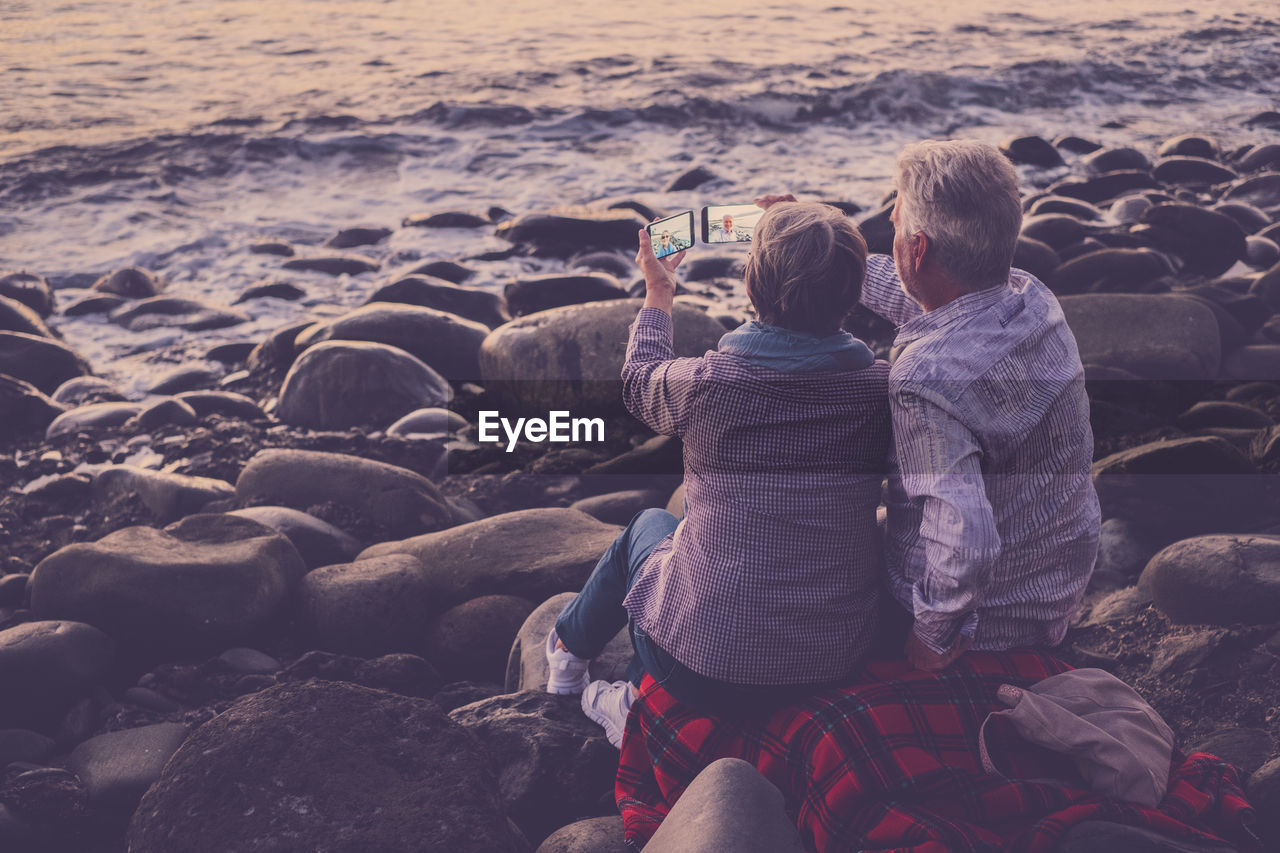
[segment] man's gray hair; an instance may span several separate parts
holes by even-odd
[[[1011,163],[992,145],[974,140],[938,141],[931,140],[907,145],[898,158],[896,184],[899,200],[898,227],[907,235],[922,232],[927,235],[941,267],[957,282],[974,290],[1000,284],[1007,281],[1022,220],[1022,209],[1016,173]]]

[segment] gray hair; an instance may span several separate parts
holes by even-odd
[[[1022,209],[1016,173],[1010,161],[992,145],[974,140],[938,141],[931,140],[907,145],[897,159],[898,227],[906,234],[925,233],[936,252],[939,264],[959,283],[977,290],[1007,281],[1022,220]]]

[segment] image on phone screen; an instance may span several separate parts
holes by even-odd
[[[739,204],[735,205],[715,205],[704,207],[702,213],[702,223],[703,241],[707,243],[737,243],[750,242],[755,227],[764,210],[753,204]]]
[[[693,245],[694,214],[691,210],[665,218],[646,226],[650,236],[654,253],[657,258],[662,258],[686,249]]]

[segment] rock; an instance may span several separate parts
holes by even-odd
[[[1261,767],[1275,750],[1275,742],[1270,733],[1262,729],[1239,726],[1231,726],[1217,730],[1185,747],[1185,753],[1205,752],[1220,757],[1239,768],[1242,778],[1247,778]]]
[[[1065,178],[1051,185],[1048,189],[1051,193],[1079,199],[1095,204],[1110,200],[1126,193],[1149,189],[1157,189],[1159,185],[1148,171],[1143,169],[1110,171],[1088,179]]]
[[[481,344],[490,331],[486,326],[439,310],[400,303],[371,303],[321,326],[310,339],[314,343],[339,340],[375,342],[398,348],[410,354],[447,379],[461,381],[470,381],[480,378],[478,355]]]
[[[1045,243],[1055,250],[1063,248],[1079,241],[1095,229],[1087,225],[1073,216],[1062,213],[1043,213],[1024,219],[1021,232],[1025,237]]]
[[[509,595],[484,595],[458,605],[440,615],[427,634],[428,655],[446,679],[501,683],[505,679],[508,654],[513,641],[525,620],[536,607],[527,599]]]
[[[216,384],[223,374],[223,371],[200,365],[179,367],[164,373],[147,389],[149,394],[171,395],[205,386],[210,386]]]
[[[589,467],[584,473],[591,475],[662,475],[679,476],[683,474],[683,458],[681,441],[670,436],[660,435],[649,439],[638,446],[622,454]]]
[[[188,726],[178,723],[160,723],[142,727],[110,732],[86,740],[73,750],[68,759],[68,768],[78,776],[88,791],[90,803],[96,807],[131,815],[146,791],[160,776],[165,764],[181,745],[188,733]]]
[[[1027,212],[1031,216],[1051,213],[1068,215],[1083,222],[1094,222],[1103,219],[1103,211],[1091,204],[1077,199],[1062,196],[1048,195],[1036,199]]]
[[[384,542],[364,550],[358,560],[398,553],[417,556],[440,604],[445,608],[482,595],[500,592],[542,602],[554,593],[579,590],[595,564],[620,531],[616,526],[604,524],[578,511],[559,508],[544,508],[505,513],[456,527],[396,542]]]
[[[1100,175],[1121,170],[1147,170],[1151,169],[1151,164],[1145,155],[1133,148],[1123,147],[1095,151],[1084,158],[1082,162],[1088,172],[1094,175]]]
[[[496,293],[462,287],[442,279],[436,280],[423,276],[410,276],[398,280],[379,289],[369,298],[368,303],[400,303],[433,309],[470,320],[492,328],[511,320],[504,297]]]
[[[1057,267],[1046,283],[1057,294],[1076,294],[1094,291],[1111,292],[1135,292],[1148,282],[1173,272],[1168,260],[1160,253],[1150,249],[1104,248],[1084,253],[1066,260]]]
[[[4,417],[0,419],[0,439],[9,439],[43,432],[65,411],[63,407],[48,397],[30,383],[0,373],[0,411],[4,411]]]
[[[1060,264],[1059,256],[1048,244],[1023,236],[1019,236],[1015,249],[1012,267],[1026,271],[1042,281],[1049,279]]]
[[[663,503],[663,492],[650,489],[637,489],[599,495],[578,500],[570,506],[608,524],[625,525],[640,511]]]
[[[1271,426],[1274,422],[1270,416],[1256,408],[1242,404],[1220,401],[1202,401],[1194,405],[1177,418],[1178,427],[1189,431],[1213,427],[1232,427],[1258,429]]]
[[[176,399],[191,408],[200,419],[212,414],[230,418],[249,421],[265,420],[268,416],[253,400],[243,395],[232,392],[220,391],[187,391],[176,395]]]
[[[1094,570],[1094,580],[1102,579],[1121,586],[1126,586],[1135,582],[1149,559],[1159,549],[1159,544],[1151,540],[1144,531],[1122,518],[1108,518],[1100,527],[1099,550]]]
[[[646,853],[718,853],[727,850],[743,853],[799,853],[805,849],[800,834],[786,812],[782,793],[749,763],[738,758],[723,758],[708,765],[684,791],[645,848]]]
[[[1060,135],[1054,139],[1053,144],[1058,148],[1062,150],[1077,154],[1088,154],[1098,150],[1102,147],[1099,143],[1076,136],[1072,135]]]
[[[633,261],[625,257],[621,253],[610,251],[585,252],[569,259],[569,267],[576,269],[583,269],[608,274],[620,279],[633,275],[636,271],[636,267]],[[686,280],[692,280],[688,278],[689,272],[686,267],[685,274]]]
[[[52,398],[55,402],[71,407],[100,402],[123,402],[125,398],[112,383],[99,377],[91,376],[78,376],[63,383],[53,392]]]
[[[1280,168],[1280,144],[1270,143],[1251,146],[1236,162],[1237,167],[1243,171],[1250,172],[1265,169],[1275,169]]]
[[[359,424],[384,425],[417,408],[447,405],[453,394],[445,378],[415,357],[395,347],[377,343],[353,341],[328,341],[308,348],[291,367],[282,386],[277,416],[286,423],[317,429],[340,429]]]
[[[664,192],[676,192],[695,189],[705,184],[725,180],[704,166],[697,166],[683,173],[668,184]]]
[[[642,304],[641,300],[615,300],[553,309],[519,318],[490,333],[480,351],[481,372],[486,389],[503,395],[537,413],[566,408],[576,416],[596,410],[608,411],[621,409],[621,372],[629,328]],[[715,319],[693,307],[675,305],[675,356],[700,356],[717,345],[725,330]]]
[[[68,317],[108,313],[126,304],[127,300],[123,297],[111,294],[102,294],[100,295],[88,295],[75,300],[61,311],[63,315]]]
[[[415,267],[409,272],[408,276],[424,276],[429,279],[436,278],[459,285],[475,276],[474,270],[451,261],[438,261],[429,262]]]
[[[360,543],[340,529],[307,513],[287,507],[275,506],[256,506],[230,511],[229,515],[246,518],[273,529],[287,537],[297,550],[308,570],[352,560],[361,548]]]
[[[1277,264],[1257,278],[1250,287],[1250,293],[1258,297],[1274,312],[1280,312],[1280,264]]]
[[[282,266],[286,269],[304,271],[313,271],[335,276],[344,275],[358,275],[363,273],[376,271],[379,267],[378,263],[370,258],[357,255],[329,256],[298,258],[294,258],[285,262]]]
[[[42,618],[75,619],[102,629],[129,652],[148,659],[172,659],[185,653],[212,652],[260,638],[272,627],[305,568],[295,549],[281,534],[250,520],[221,514],[193,515],[162,530],[142,526],[120,529],[93,543],[70,544],[40,561],[30,581],[31,609]]]
[[[46,394],[51,393],[67,380],[90,373],[89,365],[75,352],[61,343],[44,337],[16,332],[0,331],[0,373],[29,383]]]
[[[1102,597],[1094,603],[1087,617],[1080,622],[1080,627],[1086,628],[1129,619],[1144,611],[1151,603],[1150,595],[1134,585],[1121,589],[1115,590]]]
[[[627,293],[613,276],[601,274],[589,275],[548,276],[514,281],[506,285],[504,293],[509,308],[516,316],[525,315],[553,308],[590,302],[627,298]]]
[[[637,233],[647,222],[637,215],[627,215],[621,211],[602,212],[576,208],[563,214],[553,213],[527,214],[499,224],[497,231],[499,236],[515,244],[530,246],[539,256],[566,257],[586,249],[635,251],[637,244]]]
[[[15,332],[46,338],[51,338],[55,337],[37,312],[22,302],[0,294],[0,330]]]
[[[253,341],[240,341],[212,346],[205,354],[205,358],[209,361],[228,366],[244,364],[256,345]]]
[[[371,656],[393,652],[419,653],[424,647],[425,620],[440,608],[433,606],[431,590],[422,573],[422,566],[416,558],[401,553],[377,558],[319,568],[306,574],[298,591],[298,612],[317,648],[340,653]]]
[[[1163,184],[1210,186],[1235,180],[1237,176],[1235,172],[1207,158],[1191,156],[1167,156],[1158,161],[1153,170],[1153,175],[1157,181]]]
[[[686,263],[682,265],[685,281],[707,281],[720,278],[742,279],[744,260],[741,255],[702,255],[691,259]],[[627,272],[635,273],[634,266]]]
[[[286,257],[290,257],[294,255],[294,248],[287,243],[275,241],[267,241],[250,244],[249,249],[250,253],[257,254],[263,254]]]
[[[1104,517],[1120,517],[1135,523],[1164,541],[1202,533],[1245,531],[1258,528],[1275,515],[1275,500],[1270,494],[1269,478],[1259,474],[1253,464],[1238,450],[1219,437],[1196,437],[1152,442],[1105,457],[1093,464],[1093,476]]]
[[[1064,164],[1062,157],[1054,146],[1040,136],[1021,136],[1008,139],[1000,145],[1001,152],[1014,163],[1030,165],[1042,168],[1053,168]]]
[[[451,228],[475,228],[484,227],[491,224],[490,220],[472,213],[456,211],[446,211],[446,212],[414,214],[405,218],[402,222],[402,227]]]
[[[479,744],[430,702],[340,683],[309,682],[277,685],[245,698],[195,731],[169,761],[158,783],[145,795],[129,827],[128,842],[131,853],[221,853],[228,850],[373,850],[397,853],[476,850],[515,853],[521,848],[508,826],[498,788]]]
[[[248,321],[249,317],[244,313],[206,303],[201,301],[176,297],[162,297],[158,296],[125,304],[110,313],[110,319],[116,324],[135,332],[161,327],[178,328],[194,331],[224,328]]]
[[[598,808],[598,803],[612,792],[618,765],[618,753],[605,739],[603,729],[582,715],[578,698],[532,691],[500,696],[452,710],[449,717],[479,738],[497,772],[499,787],[512,819],[535,845],[560,827]]]
[[[354,227],[341,230],[326,242],[325,246],[329,248],[344,249],[367,245],[374,245],[384,240],[392,234],[391,229],[380,227]]]
[[[94,283],[92,290],[102,293],[113,294],[132,299],[143,299],[155,296],[161,289],[153,275],[148,271],[135,267],[127,267],[103,276]]]
[[[1211,210],[1228,216],[1238,223],[1246,234],[1251,235],[1256,234],[1267,227],[1271,220],[1265,212],[1250,204],[1238,202],[1225,202],[1214,206]]]
[[[1268,269],[1280,262],[1280,246],[1273,240],[1255,235],[1251,235],[1246,238],[1245,245],[1245,253],[1242,260],[1255,269]]]
[[[0,576],[0,606],[17,608],[22,606],[26,596],[26,588],[29,575],[25,573],[14,573]],[[1,767],[4,762],[0,762]]]
[[[1221,378],[1235,380],[1280,380],[1280,344],[1259,344],[1240,347],[1228,354],[1223,360]]]
[[[468,424],[465,418],[455,412],[441,408],[426,408],[414,411],[401,418],[387,428],[387,434],[401,436],[420,434],[431,434],[452,433],[466,428]]]
[[[48,282],[44,277],[22,271],[0,276],[0,295],[15,300],[31,309],[40,317],[47,317],[54,309],[54,299],[52,290]]]
[[[439,674],[429,662],[416,655],[399,653],[385,655],[371,659],[340,655],[319,651],[310,651],[278,673],[279,682],[292,682],[316,679],[345,682],[416,698],[429,698],[441,690],[442,682]]]
[[[140,410],[125,426],[129,429],[140,432],[144,432],[168,425],[190,425],[196,423],[198,419],[194,410],[189,405],[173,397],[166,397],[145,402]]]
[[[46,432],[46,441],[62,435],[80,433],[91,433],[102,429],[121,426],[139,413],[143,407],[141,403],[115,402],[92,404],[65,411],[54,419],[48,426]]]
[[[1074,333],[1083,363],[1119,368],[1145,379],[1211,379],[1217,376],[1221,357],[1218,323],[1211,309],[1197,300],[1185,297],[1136,294],[1092,294],[1063,297],[1059,300],[1068,323]]]
[[[1182,258],[1189,273],[1206,276],[1215,276],[1224,272],[1245,255],[1245,233],[1237,222],[1224,214],[1187,204],[1169,203],[1155,205],[1144,214],[1141,221],[1170,236],[1170,244],[1159,244],[1159,248]]]
[[[238,304],[257,299],[266,298],[274,298],[289,301],[300,299],[306,296],[306,291],[294,284],[280,281],[267,280],[256,283],[245,290],[234,300],[233,304]]]
[[[139,687],[132,687],[123,691],[121,698],[122,702],[162,714],[177,712],[182,710],[182,705],[169,697],[147,688]],[[136,803],[130,804],[130,812]]]
[[[623,841],[624,828],[621,816],[611,816],[576,821],[559,829],[543,841],[535,853],[631,853],[631,849]]]
[[[545,652],[546,639],[566,605],[576,597],[577,592],[563,592],[549,598],[531,612],[520,627],[508,655],[504,689],[508,692],[545,690],[549,676]],[[589,670],[592,680],[604,680],[610,682],[625,679],[633,655],[633,649],[627,629],[623,628],[590,663]]]
[[[1235,853],[1235,848],[1223,843],[1206,840],[1175,839],[1153,830],[1107,821],[1096,821],[1088,820],[1076,824],[1064,833],[1053,848],[1053,853]]]
[[[1116,199],[1111,205],[1109,209],[1110,216],[1117,221],[1126,224],[1131,224],[1139,222],[1141,218],[1154,204],[1148,197],[1141,195],[1129,195]]]
[[[1209,137],[1189,133],[1172,137],[1161,144],[1157,152],[1158,157],[1180,156],[1189,156],[1207,158],[1216,158],[1219,153],[1219,146],[1216,140]]]
[[[1159,676],[1169,674],[1178,675],[1189,674],[1205,665],[1221,646],[1225,637],[1225,632],[1220,629],[1195,628],[1189,633],[1167,636],[1158,641],[1153,651],[1150,671],[1152,675]]]
[[[1280,205],[1280,171],[1267,171],[1242,180],[1231,186],[1223,196],[1224,200],[1246,202],[1267,210]]]
[[[166,522],[199,512],[213,502],[231,499],[236,492],[230,484],[218,479],[156,471],[129,465],[113,465],[102,470],[94,476],[93,486],[95,498],[101,501],[135,494],[159,521]]]
[[[1140,582],[1152,595],[1155,605],[1174,622],[1218,625],[1274,623],[1280,604],[1280,536],[1258,535],[1205,535],[1175,542],[1156,554],[1145,568]]]
[[[1258,820],[1258,831],[1264,843],[1273,847],[1280,842],[1280,757],[1267,762],[1249,777],[1245,786],[1245,792],[1251,804],[1255,809]]]
[[[0,631],[0,682],[5,688],[0,694],[0,728],[22,727],[48,731],[73,703],[92,691],[104,681],[114,660],[115,648],[111,638],[95,627],[74,621],[55,620],[28,622]]]
[[[304,510],[316,505],[332,503],[366,520],[383,526],[395,535],[413,535],[446,527],[452,523],[452,510],[433,483],[415,472],[384,463],[349,455],[286,449],[268,449],[256,454],[240,473],[235,491],[238,502],[243,506],[264,504],[286,506]]]
[[[54,740],[37,732],[25,729],[0,729],[0,767],[6,767],[13,762],[21,762],[35,764],[41,764],[50,758],[56,750],[56,745]]]

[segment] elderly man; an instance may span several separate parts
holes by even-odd
[[[895,448],[889,479],[886,557],[890,592],[914,619],[906,641],[906,655],[919,669],[943,669],[969,648],[991,650],[1061,642],[1080,601],[1097,557],[1100,511],[1090,476],[1093,442],[1082,366],[1074,338],[1052,293],[1035,277],[1010,267],[1022,217],[1015,170],[993,146],[972,141],[927,142],[906,146],[897,163],[893,256],[871,255],[861,302],[897,326],[889,384]],[[790,197],[769,196],[758,201],[762,207]]]

